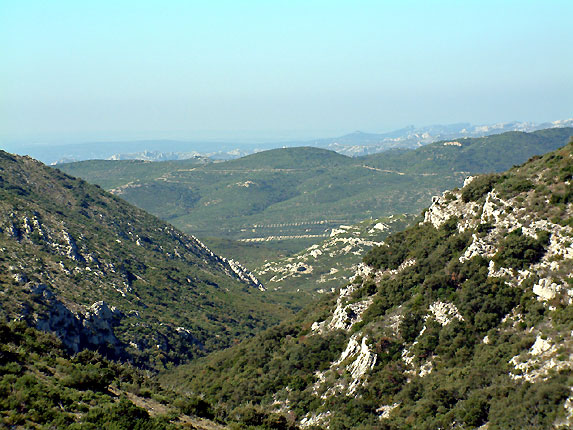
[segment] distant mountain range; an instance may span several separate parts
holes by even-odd
[[[531,132],[542,129],[573,126],[573,118],[542,123],[524,122],[512,122],[482,125],[473,125],[469,123],[462,123],[446,125],[434,125],[419,127],[411,126],[385,133],[366,133],[358,131],[339,137],[308,140],[259,142],[197,141],[154,140],[114,142],[96,142],[61,145],[4,145],[7,151],[28,155],[48,164],[56,164],[93,159],[124,160],[134,159],[150,161],[180,160],[196,157],[214,160],[225,160],[239,158],[259,151],[283,147],[309,146],[328,149],[350,156],[361,156],[376,153],[395,148],[414,148],[437,141],[467,137],[479,137],[511,131]]]

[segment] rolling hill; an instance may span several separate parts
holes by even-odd
[[[434,143],[412,151],[390,151],[366,157],[350,158],[331,151],[308,147],[276,149],[221,163],[199,164],[196,160],[156,163],[94,161],[61,165],[62,170],[103,186],[117,195],[186,231],[202,237],[212,236],[230,239],[255,241],[269,245],[288,242],[296,244],[291,249],[298,251],[329,236],[331,230],[342,224],[354,224],[367,218],[417,212],[429,204],[432,196],[450,188],[461,185],[468,174],[501,171],[526,160],[533,155],[542,154],[562,146],[573,133],[571,127],[538,131],[531,133],[512,132],[494,136]]]

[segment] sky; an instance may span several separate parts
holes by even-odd
[[[0,0],[0,139],[25,142],[175,138],[182,139],[215,138],[236,139],[326,137],[359,130],[367,132],[382,132],[403,127],[462,122],[481,124],[516,120],[539,122],[573,117],[573,0],[515,1],[510,0],[450,1],[426,0],[374,1],[268,0],[150,1],[108,0],[62,1]]]

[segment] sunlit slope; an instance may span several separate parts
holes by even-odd
[[[519,429],[568,429],[573,425],[571,408],[573,379],[573,142],[564,147],[501,174],[484,175],[468,180],[462,188],[445,192],[424,212],[421,220],[404,231],[389,235],[384,244],[369,251],[351,282],[342,284],[335,294],[326,296],[291,319],[231,349],[217,353],[163,375],[164,385],[201,396],[232,414],[263,417],[272,412],[282,413],[305,428],[365,428],[410,429],[458,428]]]
[[[159,366],[171,362],[183,362],[214,349],[225,347],[277,321],[289,312],[271,301],[255,280],[241,267],[213,253],[194,237],[182,233],[170,225],[99,188],[28,158],[0,152],[0,245],[2,252],[0,263],[0,317],[10,319],[23,319],[33,326],[58,333],[68,347],[74,350],[97,348],[115,357],[127,358],[148,366]]]

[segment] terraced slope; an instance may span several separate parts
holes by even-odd
[[[57,333],[72,352],[87,348],[96,348],[110,356],[134,361],[144,366],[161,367],[167,363],[177,363],[230,345],[276,322],[291,312],[272,302],[256,278],[237,263],[214,254],[194,237],[183,234],[170,225],[95,186],[29,159],[0,151],[0,318],[25,320],[32,326]]]
[[[214,354],[163,376],[163,384],[200,395],[229,412],[262,418],[270,411],[279,412],[305,428],[347,429],[352,428],[415,429],[457,428],[518,429],[564,429],[573,427],[573,190],[573,141],[566,146],[501,174],[485,175],[466,181],[462,189],[452,190],[435,199],[421,222],[388,237],[383,245],[370,250],[353,281],[291,319],[231,349]]]
[[[294,255],[268,261],[253,270],[258,279],[262,281],[269,290],[292,292],[318,294],[329,292],[348,281],[354,274],[367,251],[381,244],[386,237],[393,232],[400,231],[413,221],[414,217],[405,215],[400,215],[370,220],[366,220],[354,225],[342,225],[330,232],[329,238],[322,242],[313,245]]]
[[[533,155],[546,153],[565,144],[573,129],[562,128],[526,133],[513,132],[484,138],[435,143],[413,151],[401,152],[392,151],[363,158],[349,158],[331,151],[308,147],[276,149],[225,162],[201,165],[194,161],[155,163],[114,162],[98,161],[61,165],[61,169],[111,190],[117,195],[186,231],[202,237],[220,237],[273,245],[290,242],[298,245],[289,247],[298,251],[327,238],[331,230],[342,224],[353,224],[365,219],[404,213],[416,213],[431,202],[431,196],[460,185],[468,174],[500,171],[525,161]]]

